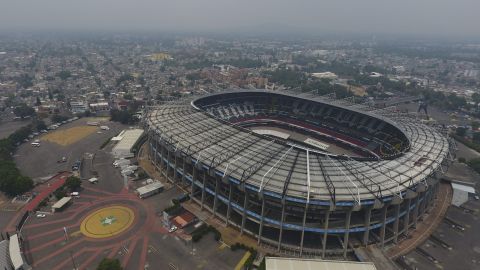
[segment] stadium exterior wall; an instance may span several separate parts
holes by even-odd
[[[436,172],[425,181],[429,184],[418,183],[414,190],[405,190],[403,198],[395,197],[384,198],[382,205],[373,203],[357,205],[353,202],[339,202],[335,205],[325,204],[298,202],[293,198],[282,198],[276,194],[268,192],[261,192],[231,177],[225,178],[221,172],[198,160],[194,160],[163,139],[151,128],[148,132],[148,143],[151,162],[170,181],[177,184],[190,187],[192,200],[200,205],[201,209],[209,211],[216,217],[224,221],[227,226],[237,227],[241,233],[249,234],[257,239],[259,244],[278,250],[289,250],[301,256],[307,254],[325,257],[331,255],[343,254],[344,258],[353,247],[376,243],[383,247],[389,243],[396,243],[416,227],[422,216],[432,205],[437,194],[439,178]]]

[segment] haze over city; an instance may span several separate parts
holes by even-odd
[[[149,0],[87,0],[79,1],[46,0],[42,1],[3,1],[0,10],[0,30],[42,30],[125,31],[140,30],[144,31],[225,32],[303,32],[316,34],[327,33],[364,34],[398,34],[452,37],[479,37],[480,17],[478,13],[480,2],[473,0],[419,0],[392,1],[370,0],[361,1],[351,0],[320,1],[312,0],[289,1],[285,0],[200,0],[163,1]]]
[[[365,270],[480,270],[480,57],[480,0],[169,0],[13,0],[0,2],[0,270],[53,270],[76,269],[117,270],[212,270],[360,269]]]

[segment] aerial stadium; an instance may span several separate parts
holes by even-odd
[[[372,244],[383,246],[395,244],[416,227],[422,216],[431,207],[438,190],[439,178],[452,160],[453,151],[445,132],[440,128],[424,124],[408,113],[401,113],[393,107],[380,108],[346,99],[335,99],[330,96],[258,90],[233,90],[150,107],[145,120],[151,162],[171,181],[188,188],[193,201],[229,226],[236,227],[240,233],[254,237],[260,245],[277,250],[291,251],[297,254],[323,256],[347,254],[354,247]]]

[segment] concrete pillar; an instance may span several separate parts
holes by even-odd
[[[262,233],[263,229],[264,219],[265,203],[265,199],[262,195],[262,201],[261,216],[259,228],[258,237],[258,242],[256,243],[260,244],[261,240]]]
[[[343,257],[346,258],[348,246],[349,239],[350,225],[352,209],[349,209],[346,213],[346,217],[345,226],[346,230],[344,234],[344,246]]]
[[[395,205],[395,220],[393,226],[394,236],[394,240],[393,238],[394,243],[397,243],[398,237],[399,222],[400,204],[396,204],[398,205]]]
[[[410,210],[411,204],[411,199],[407,199],[406,206],[407,206],[405,215],[404,216],[403,222],[404,230],[404,234],[407,235],[408,235],[409,223]]]
[[[206,191],[206,181],[207,171],[204,171],[203,174],[203,185],[201,199],[201,210],[203,210],[204,206],[204,202]]]
[[[364,225],[366,229],[363,236],[363,245],[367,246],[369,242],[369,238],[371,219],[371,215],[372,209],[370,206],[365,212],[365,220]]]
[[[306,219],[308,208],[308,202],[305,207],[303,219],[302,226],[301,242],[300,247],[300,255],[301,257],[303,253],[304,237],[305,231]]]
[[[326,248],[328,234],[329,222],[330,211],[331,210],[327,209],[325,214],[325,218],[324,231],[322,245],[322,258],[325,258]]]
[[[154,156],[153,160],[154,164],[154,168],[157,168],[158,166],[158,155],[159,151],[158,146],[158,142],[154,134],[154,136],[150,139],[153,140],[151,147],[151,152]]]
[[[162,165],[164,169],[163,169],[166,176],[167,165],[167,162],[165,161],[168,155],[167,150],[165,146],[160,145],[161,150],[162,148],[161,163]]]
[[[215,190],[214,199],[213,212],[213,216],[216,216],[217,205],[218,201],[219,183],[219,181],[220,181],[216,176],[215,179]]]
[[[191,198],[194,199],[195,187],[195,180],[197,176],[197,170],[195,166],[192,166],[192,173],[191,190]]]
[[[248,193],[245,189],[244,196],[244,200],[243,209],[242,220],[240,233],[242,236],[244,228],[246,220],[247,215],[248,199]]]
[[[233,191],[233,186],[230,182],[229,184],[229,194],[227,210],[226,221],[226,225],[228,226],[230,221],[228,220],[230,220],[231,208],[231,203]]]
[[[386,225],[386,219],[388,206],[387,205],[383,207],[382,212],[382,225],[380,233],[381,243],[381,248],[385,247],[384,246],[385,239]]]
[[[174,162],[173,177],[173,181],[176,182],[177,176],[178,160],[178,158],[175,152],[174,154]]]
[[[182,182],[185,186],[186,184],[186,158],[188,157],[184,157],[182,167]]]
[[[166,170],[167,180],[168,180],[173,182],[170,177],[169,175],[170,169],[170,165],[171,151],[169,150],[167,150],[168,154],[167,152],[167,157]]]
[[[419,199],[421,195],[420,193],[415,199],[415,205],[413,214],[413,218],[414,228],[417,228],[418,217],[419,205]]]
[[[281,246],[282,237],[283,231],[283,226],[285,215],[285,203],[286,202],[282,201],[282,212],[280,226],[280,232],[278,241],[278,245],[277,250],[280,250]]]

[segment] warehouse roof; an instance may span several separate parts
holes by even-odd
[[[323,260],[307,259],[289,258],[271,257],[265,257],[266,266],[266,270],[295,270],[299,269],[312,270],[370,270],[376,270],[375,264],[368,262],[362,262],[340,261]]]
[[[10,237],[9,244],[9,255],[13,265],[14,269],[20,269],[25,263],[24,261],[21,253],[19,239],[17,234],[15,234]]]
[[[52,209],[60,209],[64,206],[70,201],[72,197],[63,197],[63,198],[56,202],[52,207]]]
[[[143,134],[143,130],[141,129],[128,129],[130,130],[125,130],[121,132],[118,136],[114,137],[120,139],[119,141],[112,150],[113,152],[118,151],[123,151],[125,150],[130,151],[131,149],[135,144],[141,136]]]

